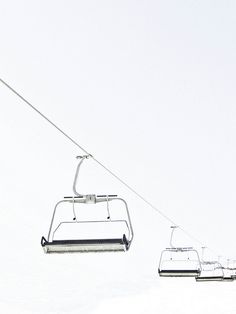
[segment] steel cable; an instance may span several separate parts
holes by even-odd
[[[140,199],[144,202],[150,207],[157,212],[165,219],[171,223],[173,225],[178,226],[181,231],[183,232],[190,238],[201,245],[203,247],[207,246],[182,227],[177,224],[169,217],[143,196],[133,188],[116,174],[101,162],[95,158],[93,154],[91,154],[76,141],[70,136],[66,133],[57,125],[40,111],[13,88],[2,79],[0,77],[0,82],[4,85],[12,92],[17,96],[25,103],[30,107],[44,119],[55,128],[70,141],[86,154],[90,156],[95,162],[105,170],[112,176],[128,189]],[[212,251],[214,254],[219,255],[213,250],[208,247],[208,249]]]

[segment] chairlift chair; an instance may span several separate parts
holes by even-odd
[[[203,261],[205,262],[201,262],[201,264],[202,270],[200,275],[199,275],[195,278],[197,282],[201,282],[218,281],[223,281],[224,279],[224,274],[222,270],[222,266],[216,261]],[[219,270],[221,271],[217,275],[216,271]],[[210,269],[207,270],[207,267],[210,266]]]
[[[170,241],[170,248],[166,248],[166,249],[162,251],[159,264],[158,272],[160,277],[194,277],[198,276],[201,272],[201,266],[198,251],[191,247],[177,247],[173,246],[172,241],[174,232],[177,226],[172,226],[171,236]],[[179,259],[173,256],[181,256],[185,258]],[[190,255],[194,256],[190,259]],[[179,265],[181,261],[182,265]]]
[[[223,280],[225,282],[231,282],[235,280],[235,275],[234,277],[233,271],[234,269],[229,266],[230,261],[231,260],[227,259],[227,265],[226,267],[222,267],[224,275]]]
[[[117,197],[117,195],[93,195],[95,194],[84,195],[77,192],[76,187],[80,167],[83,161],[89,157],[89,155],[79,157],[80,161],[76,170],[73,186],[74,196],[64,197],[65,198],[57,203],[54,209],[48,234],[47,239],[42,236],[41,243],[45,253],[71,253],[94,252],[112,252],[127,251],[130,247],[133,237],[133,230],[127,203],[124,199]],[[127,231],[119,237],[94,238],[72,239],[54,239],[56,232],[64,225],[76,225],[80,226],[83,224],[116,224],[123,223]],[[104,203],[108,212],[106,219],[100,220],[78,220],[75,216],[74,206],[77,204],[96,204],[98,203]],[[58,206],[66,203],[72,204],[73,214],[73,219],[70,221],[61,221],[55,228],[54,221]],[[123,219],[112,219],[109,205],[113,202],[118,202],[123,205],[127,216]]]
[[[202,251],[201,268],[201,274],[200,274],[196,277],[195,278],[197,282],[201,282],[218,281],[223,281],[224,277],[224,273],[222,267],[222,266],[219,261],[206,261],[204,258],[204,252],[206,248],[207,247],[202,247]]]

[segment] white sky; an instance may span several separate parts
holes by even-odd
[[[235,72],[236,5],[233,1],[22,1],[0,1],[0,76],[14,87],[95,156],[118,174],[169,216],[214,250],[225,257],[236,258],[235,235],[236,120]],[[40,245],[40,238],[47,233],[54,204],[64,196],[72,193],[72,182],[76,163],[75,156],[81,153],[4,87],[0,86],[0,134],[1,148],[0,161],[1,219],[0,224],[1,252],[0,308],[3,313],[132,313],[201,313],[228,314],[235,313],[235,283],[200,284],[191,279],[184,280],[160,279],[157,274],[158,260],[162,249],[169,244],[169,224],[90,160],[81,174],[82,191],[94,193],[117,193],[128,201],[136,236],[129,252],[122,254],[50,256],[44,254]],[[178,240],[199,249],[198,244],[180,233]]]

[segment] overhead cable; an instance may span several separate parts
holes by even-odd
[[[50,124],[69,140],[71,142],[75,145],[86,154],[90,156],[96,163],[104,169],[112,176],[140,199],[144,202],[150,207],[157,212],[165,219],[173,225],[178,226],[180,230],[185,233],[188,237],[193,239],[194,241],[199,243],[202,247],[205,247],[206,245],[196,238],[182,227],[175,223],[174,220],[169,217],[162,211],[149,201],[121,178],[101,162],[94,157],[94,155],[89,153],[88,150],[81,146],[81,145],[65,132],[57,125],[39,110],[31,103],[12,87],[8,84],[2,79],[0,77],[0,82],[3,84],[12,92],[17,96],[26,104],[37,113]],[[210,249],[215,254],[214,250]]]

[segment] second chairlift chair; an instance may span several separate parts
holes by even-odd
[[[125,200],[114,195],[96,195],[94,194],[84,195],[77,192],[76,187],[80,166],[84,160],[90,157],[90,155],[83,156],[79,156],[80,160],[76,170],[73,186],[74,196],[66,197],[57,203],[54,209],[48,235],[47,239],[42,236],[41,243],[45,253],[72,253],[76,252],[80,253],[85,252],[104,252],[127,251],[131,244],[133,237],[133,231],[129,213],[128,206]],[[66,224],[70,226],[77,224],[79,226],[89,224],[105,224],[123,224],[126,230],[126,231],[122,233],[120,237],[104,237],[90,238],[86,237],[81,239],[54,239],[55,234],[61,226]],[[98,203],[104,203],[108,214],[106,218],[102,220],[77,220],[75,213],[75,204],[83,204],[86,206],[90,206],[87,204],[96,204]],[[69,221],[60,221],[59,225],[54,226],[54,221],[57,209],[60,204],[64,204],[66,203],[71,204],[73,212],[73,219]],[[110,213],[110,203],[117,202],[123,205],[126,213],[124,219],[112,219]]]
[[[226,282],[231,282],[235,280],[235,277],[233,273],[234,269],[235,268],[231,268],[230,265],[229,267],[230,261],[231,260],[227,259],[227,265],[228,266],[224,267],[221,266],[222,269],[224,274],[223,281]]]
[[[207,247],[202,247],[202,258],[201,262],[202,270],[200,275],[195,278],[197,282],[201,282],[218,281],[223,281],[224,277],[224,274],[222,266],[219,261],[213,261],[205,260],[204,257],[204,252],[206,248]]]
[[[162,251],[159,264],[158,272],[160,277],[195,277],[200,275],[201,271],[201,266],[198,251],[190,247],[177,247],[173,246],[172,241],[174,232],[177,226],[171,226],[172,230],[170,240],[170,248],[166,248],[166,249]]]

